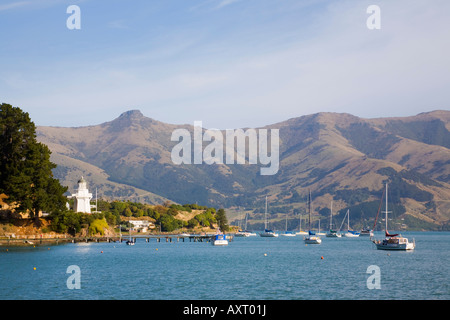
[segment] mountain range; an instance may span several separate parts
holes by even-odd
[[[306,213],[306,196],[311,189],[313,197],[312,207],[316,217],[328,218],[332,201],[334,214],[339,218],[350,208],[353,221],[373,220],[377,212],[385,183],[389,182],[389,198],[394,218],[400,220],[402,228],[448,229],[450,216],[450,111],[439,110],[406,117],[367,119],[344,113],[319,113],[294,118],[258,129],[279,129],[279,171],[273,175],[260,175],[260,165],[248,164],[174,164],[170,155],[177,141],[171,141],[172,133],[177,129],[185,129],[192,134],[195,128],[190,124],[180,125],[168,124],[146,117],[138,109],[125,112],[114,120],[97,125],[81,127],[37,127],[37,138],[52,150],[52,161],[58,165],[53,174],[73,192],[80,176],[84,176],[93,192],[104,198],[152,203],[161,203],[167,200],[179,203],[190,203],[227,208],[232,218],[242,218],[242,212],[253,212],[255,222],[261,222],[264,209],[264,198],[268,195],[270,218],[284,224],[286,214],[294,219],[294,213]]]

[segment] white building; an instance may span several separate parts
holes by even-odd
[[[152,224],[150,221],[136,220],[129,220],[129,223],[132,224],[134,229],[135,229],[139,232],[147,232],[149,227],[150,229]]]
[[[76,194],[72,194],[72,198],[74,198],[74,211],[76,212],[91,213],[91,207],[90,202],[92,198],[92,193],[89,193],[88,189],[87,188],[86,182],[82,176],[81,178],[78,182],[78,189]]]

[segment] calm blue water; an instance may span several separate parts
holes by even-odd
[[[194,299],[236,300],[309,299],[450,299],[450,232],[410,232],[402,235],[416,239],[416,250],[409,252],[393,252],[376,250],[368,238],[324,238],[321,245],[304,245],[303,236],[271,238],[252,237],[248,238],[237,238],[226,247],[214,247],[210,243],[176,242],[171,243],[140,240],[133,247],[122,243],[70,244],[30,248],[0,247],[0,299],[157,299],[161,300]],[[68,290],[66,282],[70,274],[66,273],[69,265],[78,265],[81,272],[81,289]],[[369,265],[377,265],[380,269],[381,289],[368,290],[366,281],[370,275],[366,272]]]

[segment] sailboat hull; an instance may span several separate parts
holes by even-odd
[[[261,233],[260,236],[263,237],[278,237],[278,234],[271,232],[263,232],[265,233]]]
[[[403,238],[388,238],[390,239],[378,240],[379,241],[374,240],[373,242],[378,250],[403,250],[403,251],[416,249],[415,248],[415,243],[412,243],[407,240],[409,239]]]
[[[321,238],[317,237],[305,237],[304,240],[305,243],[308,244],[321,244],[322,241]]]
[[[348,232],[344,234],[344,237],[353,238],[359,237],[361,235],[358,233],[354,233]]]
[[[327,232],[326,237],[333,238],[340,238],[341,236],[341,234],[335,233],[328,233]]]
[[[297,235],[293,233],[283,233],[285,234],[280,234],[281,236],[288,237],[294,237]]]

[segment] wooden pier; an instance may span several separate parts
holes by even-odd
[[[39,236],[22,238],[0,238],[0,246],[33,245],[40,245],[59,244],[68,243],[111,242],[122,242],[130,240],[130,236],[126,235],[121,236],[99,237],[73,237],[51,238],[44,238]],[[145,242],[149,242],[154,239],[157,243],[161,242],[161,239],[166,242],[184,242],[188,240],[191,242],[209,242],[214,238],[215,234],[197,235],[164,234],[155,234],[153,235],[131,235],[131,239],[135,242],[139,239],[145,240]],[[232,242],[233,239],[233,235],[227,233],[227,239]]]
[[[215,234],[197,235],[180,235],[174,234],[176,235],[139,235],[131,236],[132,241],[136,241],[138,239],[145,239],[146,242],[150,242],[151,239],[155,239],[157,242],[161,242],[161,239],[165,240],[165,242],[174,242],[172,241],[181,242],[179,241],[185,242],[188,238],[190,242],[210,242],[215,236]],[[130,238],[129,236],[124,236],[118,241],[128,241]],[[233,235],[227,234],[227,239],[232,242],[233,239]]]

